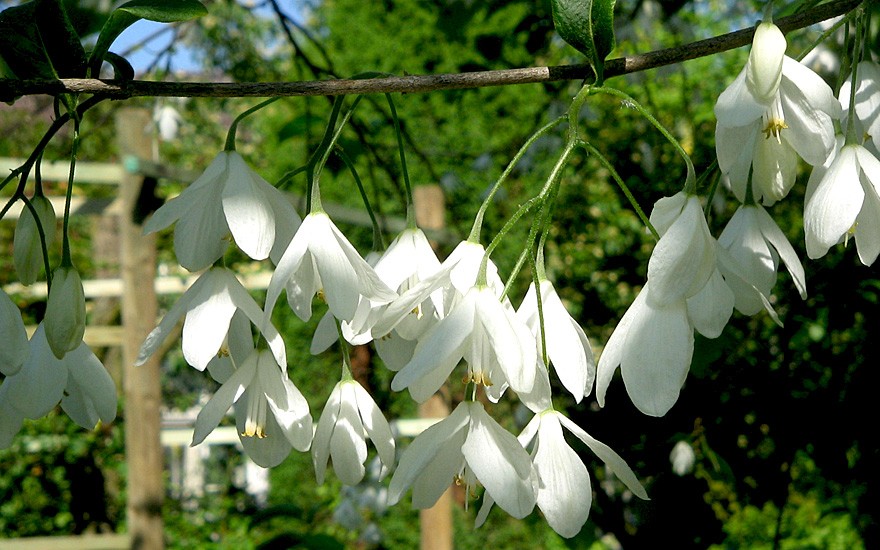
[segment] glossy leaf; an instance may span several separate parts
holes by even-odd
[[[197,0],[132,0],[116,8],[102,28],[89,62],[93,73],[97,73],[100,68],[100,64],[114,41],[124,30],[139,20],[143,19],[165,23],[189,20],[208,14],[206,8]]]
[[[85,76],[86,56],[78,35],[72,25],[63,4],[60,0],[36,0],[3,11],[0,15],[0,55],[14,76],[21,79],[38,78],[73,78]]]
[[[597,82],[601,83],[603,76],[604,60],[613,49],[615,42],[613,23],[613,13],[615,0],[551,0],[554,24],[559,35],[570,45],[586,56],[596,75]]]

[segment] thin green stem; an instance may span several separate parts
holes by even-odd
[[[656,128],[676,149],[686,164],[687,173],[684,188],[684,192],[689,195],[696,195],[696,178],[694,166],[689,156],[682,146],[662,124],[649,112],[645,108],[629,95],[621,91],[614,88],[602,87],[592,87],[590,93],[604,93],[620,99],[624,102],[626,106],[632,108],[638,112]]]
[[[346,165],[354,178],[363,202],[371,221],[373,232],[373,250],[379,251],[384,249],[385,245],[381,229],[374,212],[361,179],[353,162],[341,146],[337,145],[335,150]]]
[[[317,185],[316,176],[316,167],[323,153],[329,149],[334,133],[338,116],[342,106],[345,96],[340,95],[335,98],[332,107],[328,123],[321,141],[308,160],[306,164],[307,182],[307,191],[306,195],[307,199],[306,212],[311,213],[315,208],[315,211],[322,211],[319,190],[314,189]],[[312,204],[317,194],[317,208]]]
[[[795,59],[800,62],[814,49],[838,31],[841,26],[847,23],[860,12],[860,9],[856,9],[849,12],[842,17],[829,28],[819,35],[820,36]]]
[[[594,154],[600,162],[609,172],[611,176],[616,182],[639,217],[655,238],[659,241],[660,237],[659,234],[650,221],[649,218],[642,209],[635,198],[622,179],[608,160],[591,144],[582,140],[579,145],[590,153]]]
[[[404,182],[407,203],[406,214],[406,219],[407,227],[413,229],[417,227],[415,216],[415,211],[413,194],[407,166],[403,139],[399,119],[391,93],[386,93],[385,96],[389,106],[397,141],[401,165],[401,169]]]
[[[280,99],[280,97],[275,97],[266,100],[248,109],[236,117],[232,123],[228,132],[224,149],[226,151],[235,151],[235,139],[238,125],[243,119]]]
[[[340,321],[334,318],[334,326],[336,327],[341,353],[343,357],[341,379],[342,381],[353,380],[353,376],[351,370],[351,362],[350,353],[347,341],[345,339],[341,327]]]
[[[515,155],[499,178],[491,189],[487,197],[481,205],[475,217],[475,220],[468,238],[469,242],[479,243],[481,227],[485,213],[495,194],[510,174],[516,165],[531,145],[541,137],[545,135],[554,127],[566,119],[566,116],[562,116],[555,119],[541,128],[530,137]]]
[[[845,135],[845,141],[847,145],[858,144],[861,142],[861,136],[858,135],[855,106],[856,93],[858,88],[858,67],[860,60],[865,31],[865,17],[861,17],[856,20],[856,30],[854,34],[853,47],[852,46],[850,93],[848,108],[848,112],[847,127]]]
[[[70,164],[63,219],[62,251],[61,266],[67,267],[72,266],[69,232],[70,210],[74,185],[75,168],[80,140],[80,123],[78,119],[74,120],[73,138],[70,157]]]
[[[329,140],[326,140],[326,146],[318,162],[315,166],[312,178],[313,181],[310,196],[311,207],[309,211],[321,212],[323,209],[321,204],[319,184],[321,174],[328,159],[348,121],[351,117],[362,96],[357,96],[349,108],[344,115],[339,125],[331,135]]]

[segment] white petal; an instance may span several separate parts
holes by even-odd
[[[0,289],[0,343],[0,372],[7,377],[18,373],[28,354],[28,341],[27,334],[20,311],[4,290]]]
[[[5,384],[0,386],[0,449],[5,449],[10,446],[14,437],[20,430],[23,425],[24,417],[20,411],[19,411],[8,402],[8,391]]]
[[[298,271],[308,251],[310,240],[315,231],[316,218],[310,215],[305,218],[285,251],[277,263],[267,289],[265,310],[267,321],[270,317],[281,291]],[[313,296],[308,296],[309,304]]]
[[[616,326],[600,355],[597,368],[596,383],[596,398],[600,407],[604,407],[606,391],[616,370],[621,363],[625,349],[628,334],[635,319],[643,315],[643,310],[647,307],[646,302],[648,294],[648,282],[642,289]]]
[[[217,427],[232,405],[247,390],[255,375],[257,363],[256,356],[252,356],[235,370],[232,375],[218,390],[204,406],[196,418],[191,446],[198,445]]]
[[[326,470],[330,455],[330,441],[336,426],[342,404],[342,383],[340,382],[334,387],[322,412],[316,428],[312,444],[312,458],[318,484],[323,484]]]
[[[547,352],[552,365],[564,387],[571,393],[577,403],[590,392],[595,376],[595,365],[590,345],[586,335],[581,327],[569,314],[549,281],[541,281],[543,307],[545,314],[545,331]]]
[[[722,277],[717,268],[703,289],[692,297],[687,299],[688,318],[698,332],[708,338],[718,338],[728,322],[733,310],[735,302],[734,294]]]
[[[540,480],[540,484],[537,496],[537,503],[551,528],[562,536],[568,538],[574,537],[582,528],[588,517],[592,502],[592,494],[589,473],[580,458],[565,441],[556,413],[547,413],[542,416],[538,445],[533,461]]]
[[[94,429],[99,422],[110,423],[115,419],[117,411],[117,396],[115,384],[106,369],[87,345],[83,343],[75,350],[65,355],[63,362],[67,364],[68,376],[66,390],[61,402],[62,408],[75,423],[86,429]]]
[[[5,379],[3,386],[8,392],[9,404],[17,409],[26,418],[36,419],[44,416],[56,406],[62,398],[63,392],[67,384],[68,370],[65,363],[55,357],[46,338],[44,326],[42,322],[31,337],[28,356],[18,373]]]
[[[174,231],[174,246],[175,254],[180,265],[193,272],[207,268],[223,255],[228,245],[229,228],[223,214],[219,187],[204,187],[188,197],[191,202],[182,204],[181,208],[186,207],[177,221]],[[173,202],[183,200],[183,195],[166,204],[169,208]]]
[[[864,200],[864,190],[859,182],[859,168],[854,146],[844,146],[820,182],[804,209],[804,226],[808,256],[813,259],[823,256],[853,225]]]
[[[758,206],[756,215],[762,234],[775,249],[791,275],[793,281],[802,299],[806,299],[807,294],[804,269],[795,251],[785,235],[772,218],[764,209]]]
[[[572,421],[566,417],[560,414],[558,418],[561,424],[591,449],[594,454],[603,461],[606,465],[635,495],[644,500],[649,500],[647,493],[635,474],[625,461],[615,452],[610,447],[594,438]]]
[[[355,485],[362,480],[365,472],[364,463],[367,456],[367,449],[364,437],[364,429],[357,410],[352,384],[343,384],[343,390],[342,404],[338,418],[330,440],[330,447],[334,470],[342,483],[348,485]]]
[[[338,339],[338,333],[336,325],[336,320],[330,311],[328,311],[320,320],[315,330],[310,347],[310,353],[314,355],[320,354],[330,348]]]
[[[519,519],[529,514],[535,506],[536,498],[530,457],[514,436],[505,430],[487,414],[480,402],[471,402],[469,406],[471,413],[471,420],[467,438],[461,450],[469,467],[498,505],[512,516]]]
[[[536,357],[536,348],[532,335],[522,322],[504,308],[490,288],[486,287],[481,289],[475,288],[468,293],[476,292],[475,323],[480,323],[499,366],[513,390],[519,392],[527,392],[531,390],[535,379]],[[481,359],[474,357],[467,358],[472,364]],[[483,370],[491,370],[491,365],[482,365]]]
[[[264,468],[271,468],[277,466],[289,456],[291,449],[289,441],[283,437],[273,435],[283,431],[272,415],[267,416],[265,428],[266,438],[250,437],[245,435],[247,414],[238,412],[247,410],[247,406],[244,402],[235,405],[236,415],[236,426],[241,444],[248,457],[256,464]]]
[[[240,285],[232,272],[224,268],[212,268],[201,277],[208,279],[204,285],[199,287],[199,292],[192,296],[189,310],[186,314],[182,334],[182,349],[186,361],[198,370],[203,371],[212,358],[217,354],[229,330],[232,317],[237,309],[230,295],[230,286]]]
[[[855,239],[859,257],[862,263],[867,266],[872,265],[880,252],[880,198],[872,187],[870,190],[866,190],[866,197],[856,221]]]
[[[764,106],[756,100],[746,84],[747,70],[745,66],[735,79],[720,95],[714,107],[714,112],[720,127],[729,128],[746,126],[761,118],[764,111]]]
[[[461,447],[467,435],[466,428],[471,418],[467,404],[462,401],[448,417],[428,428],[416,437],[404,452],[390,482],[388,492],[388,504],[393,505],[399,502],[404,493],[419,479],[424,497],[420,503],[430,507],[450,484],[453,476],[461,466]],[[436,467],[425,472],[433,462],[437,462]],[[449,460],[457,455],[459,461]],[[439,456],[446,460],[435,461]],[[417,507],[415,500],[415,492],[413,505]],[[433,502],[427,503],[433,498]]]
[[[663,416],[676,403],[690,366],[694,345],[693,329],[688,321],[686,304],[683,300],[663,307],[652,306],[648,298],[638,317],[634,318],[628,331],[621,361],[621,372],[629,397],[640,411],[651,416]]]
[[[225,152],[227,159],[227,172],[222,190],[222,206],[226,221],[236,243],[244,253],[256,260],[266,259],[273,246],[275,238],[275,223],[274,214],[266,188],[273,187],[249,167],[237,152]]]
[[[82,282],[78,271],[74,267],[61,266],[54,271],[52,277],[52,284],[47,301],[45,318],[43,322],[47,340],[55,356],[59,359],[63,358],[66,352],[76,349],[81,344],[85,328],[85,300]]]
[[[266,392],[265,396],[272,413],[271,417],[276,421],[280,432],[292,447],[301,452],[308,451],[312,443],[313,436],[312,419],[310,413],[308,402],[297,387],[290,380],[285,370],[279,368],[272,355],[264,353],[261,357],[260,375],[262,379],[262,386]]]
[[[694,197],[689,197],[680,215],[656,245],[648,264],[648,278],[652,286],[652,297],[656,305],[661,306],[689,297],[701,289],[714,269],[714,245],[698,199]]]
[[[384,466],[383,470],[390,470],[395,461],[395,440],[388,423],[381,411],[367,391],[357,383],[353,383],[353,387],[358,409],[366,432],[376,448],[379,457]]]
[[[462,357],[462,351],[467,339],[471,335],[474,325],[476,294],[472,294],[456,307],[451,314],[428,331],[416,347],[412,360],[396,374],[392,381],[391,387],[393,391],[400,391],[408,387],[418,379],[434,373],[439,380],[435,392],[447,377]]]

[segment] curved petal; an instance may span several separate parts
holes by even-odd
[[[277,263],[266,292],[265,313],[267,322],[270,317],[281,291],[285,288],[290,280],[295,276],[308,252],[310,240],[314,232],[315,220],[314,215],[308,215],[302,222],[295,235]],[[308,297],[310,303],[313,295]]]
[[[605,395],[614,373],[621,364],[626,347],[628,334],[636,319],[644,315],[649,286],[647,282],[618,323],[602,351],[598,361],[596,380],[596,398],[600,407],[604,407],[605,401]]]
[[[364,437],[365,433],[361,419],[358,412],[352,384],[342,384],[342,404],[338,418],[330,440],[330,449],[334,470],[342,483],[348,485],[355,485],[362,480],[365,472],[364,464],[367,456],[367,448]]]
[[[775,249],[788,270],[802,299],[806,299],[807,294],[804,269],[796,253],[788,239],[768,213],[762,208],[759,205],[756,209],[756,214],[757,222],[764,237]]]
[[[647,299],[639,316],[635,317],[628,331],[621,361],[621,371],[628,395],[636,407],[645,414],[652,416],[663,416],[676,403],[690,366],[694,344],[693,329],[688,321],[686,304],[683,300],[663,307],[654,307]]]
[[[644,500],[650,500],[647,493],[635,474],[625,461],[615,452],[610,447],[594,438],[572,421],[559,413],[558,418],[562,425],[591,449],[594,454],[603,461],[606,465],[635,495]]]
[[[542,416],[537,451],[534,455],[533,461],[540,483],[537,495],[537,503],[551,528],[563,537],[570,538],[575,536],[582,528],[588,517],[592,502],[592,493],[589,473],[580,458],[565,441],[559,421],[557,413],[547,413]]]
[[[240,410],[246,410],[246,404],[236,404],[236,427],[239,435],[239,439],[246,454],[257,465],[264,468],[271,468],[280,464],[290,454],[291,446],[288,440],[283,437],[277,437],[273,435],[282,431],[275,418],[271,415],[267,417],[265,429],[267,436],[262,438],[243,435],[246,431],[246,413],[239,413]]]
[[[521,519],[530,513],[535,505],[537,497],[535,491],[532,467],[530,457],[512,434],[505,430],[487,414],[480,402],[472,402],[468,404],[471,414],[471,420],[467,437],[461,449],[468,466],[500,507],[517,519]]]
[[[880,253],[880,198],[872,188],[866,191],[866,196],[862,208],[856,221],[855,239],[859,257],[862,263],[867,266],[872,265]]]
[[[692,297],[687,299],[688,318],[698,332],[708,338],[718,338],[731,317],[735,302],[735,298],[733,292],[725,282],[717,268],[703,289]]]
[[[541,283],[547,353],[551,363],[562,384],[572,395],[578,404],[590,391],[595,377],[596,368],[589,342],[582,328],[568,313],[552,285],[548,280]]]
[[[353,387],[358,410],[365,430],[376,449],[383,466],[383,474],[391,469],[395,461],[395,440],[388,423],[381,411],[367,391],[359,384],[354,382]]]
[[[280,369],[272,354],[263,352],[260,357],[261,362],[258,366],[262,387],[271,412],[270,417],[274,419],[285,439],[297,450],[303,452],[308,451],[312,443],[313,437],[313,426],[308,402],[299,390],[288,377],[286,370]]]
[[[714,107],[714,112],[720,126],[728,128],[746,126],[761,118],[764,111],[764,106],[756,100],[754,96],[747,86],[746,82],[748,70],[745,66],[734,80],[720,95]]]
[[[110,423],[117,417],[117,396],[115,383],[103,365],[88,346],[84,343],[75,350],[66,354],[63,362],[67,364],[68,376],[65,393],[61,400],[61,407],[75,423],[86,429],[94,429],[99,422]]]
[[[219,424],[234,402],[238,400],[248,388],[256,373],[256,358],[252,356],[234,371],[231,377],[225,382],[204,406],[196,418],[191,446],[199,445]],[[241,429],[240,434],[245,430]]]
[[[853,225],[864,201],[864,190],[859,181],[859,168],[854,146],[844,146],[820,182],[804,209],[804,226],[808,256],[813,259],[823,256]]]
[[[312,458],[318,484],[323,484],[325,474],[330,455],[330,441],[336,426],[342,404],[342,383],[338,383],[332,391],[318,421],[312,443]]]
[[[0,343],[0,372],[5,376],[10,376],[19,372],[28,354],[28,340],[26,331],[19,308],[15,305],[5,291],[0,288]]]
[[[770,22],[763,22],[757,26],[754,34],[751,51],[746,66],[746,84],[757,100],[765,103],[772,100],[778,91],[782,76],[784,55],[787,47],[786,39],[777,26]]]
[[[198,370],[203,371],[212,358],[217,355],[229,330],[232,318],[237,309],[230,295],[230,288],[240,284],[231,271],[224,268],[213,268],[204,274],[203,278],[209,279],[199,290],[197,294],[192,295],[189,304],[189,310],[186,314],[182,334],[182,349],[186,361]]]
[[[470,414],[466,403],[461,402],[449,416],[428,428],[416,437],[404,452],[390,482],[388,490],[388,505],[396,504],[407,490],[421,477],[428,483],[421,492],[425,494],[424,501],[436,500],[449,485],[453,476],[461,465],[454,460],[443,460],[437,465],[451,468],[449,475],[442,475],[446,470],[440,472],[430,471],[431,476],[421,475],[443,450],[461,456],[461,447],[467,435],[466,428],[470,419]],[[439,486],[439,491],[431,490]],[[416,505],[414,493],[414,507]],[[432,506],[432,501],[427,507]]]
[[[68,378],[68,370],[65,363],[55,357],[46,338],[44,326],[42,322],[31,337],[28,356],[18,373],[5,379],[3,386],[8,393],[9,404],[18,410],[25,418],[36,419],[44,416],[58,404],[62,397]]]
[[[272,249],[275,239],[275,217],[266,188],[273,187],[249,167],[236,151],[225,152],[227,159],[227,171],[221,194],[222,206],[226,221],[236,243],[246,255],[256,260],[266,259]]]

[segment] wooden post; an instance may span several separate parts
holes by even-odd
[[[143,181],[142,176],[126,174],[122,179],[119,190],[121,209],[119,223],[123,288],[122,303],[122,316],[124,331],[123,351],[125,443],[128,468],[127,485],[127,506],[128,528],[134,550],[158,550],[164,548],[163,527],[161,512],[164,496],[163,473],[163,455],[160,439],[160,414],[161,396],[159,358],[155,356],[142,366],[134,367],[138,351],[144,339],[152,329],[157,316],[157,305],[154,283],[156,268],[155,236],[142,236],[142,227],[134,221],[133,217]],[[116,117],[116,130],[120,160],[128,156],[151,159],[151,143],[149,129],[151,122],[150,111],[138,108],[121,108]]]
[[[420,511],[420,550],[449,550],[453,549],[452,496],[451,486],[443,494],[433,507]],[[445,225],[445,202],[442,189],[437,185],[414,186],[413,195],[417,223],[424,229],[442,229]],[[449,406],[446,399],[438,392],[419,406],[419,416],[425,418],[435,418],[449,416]]]

